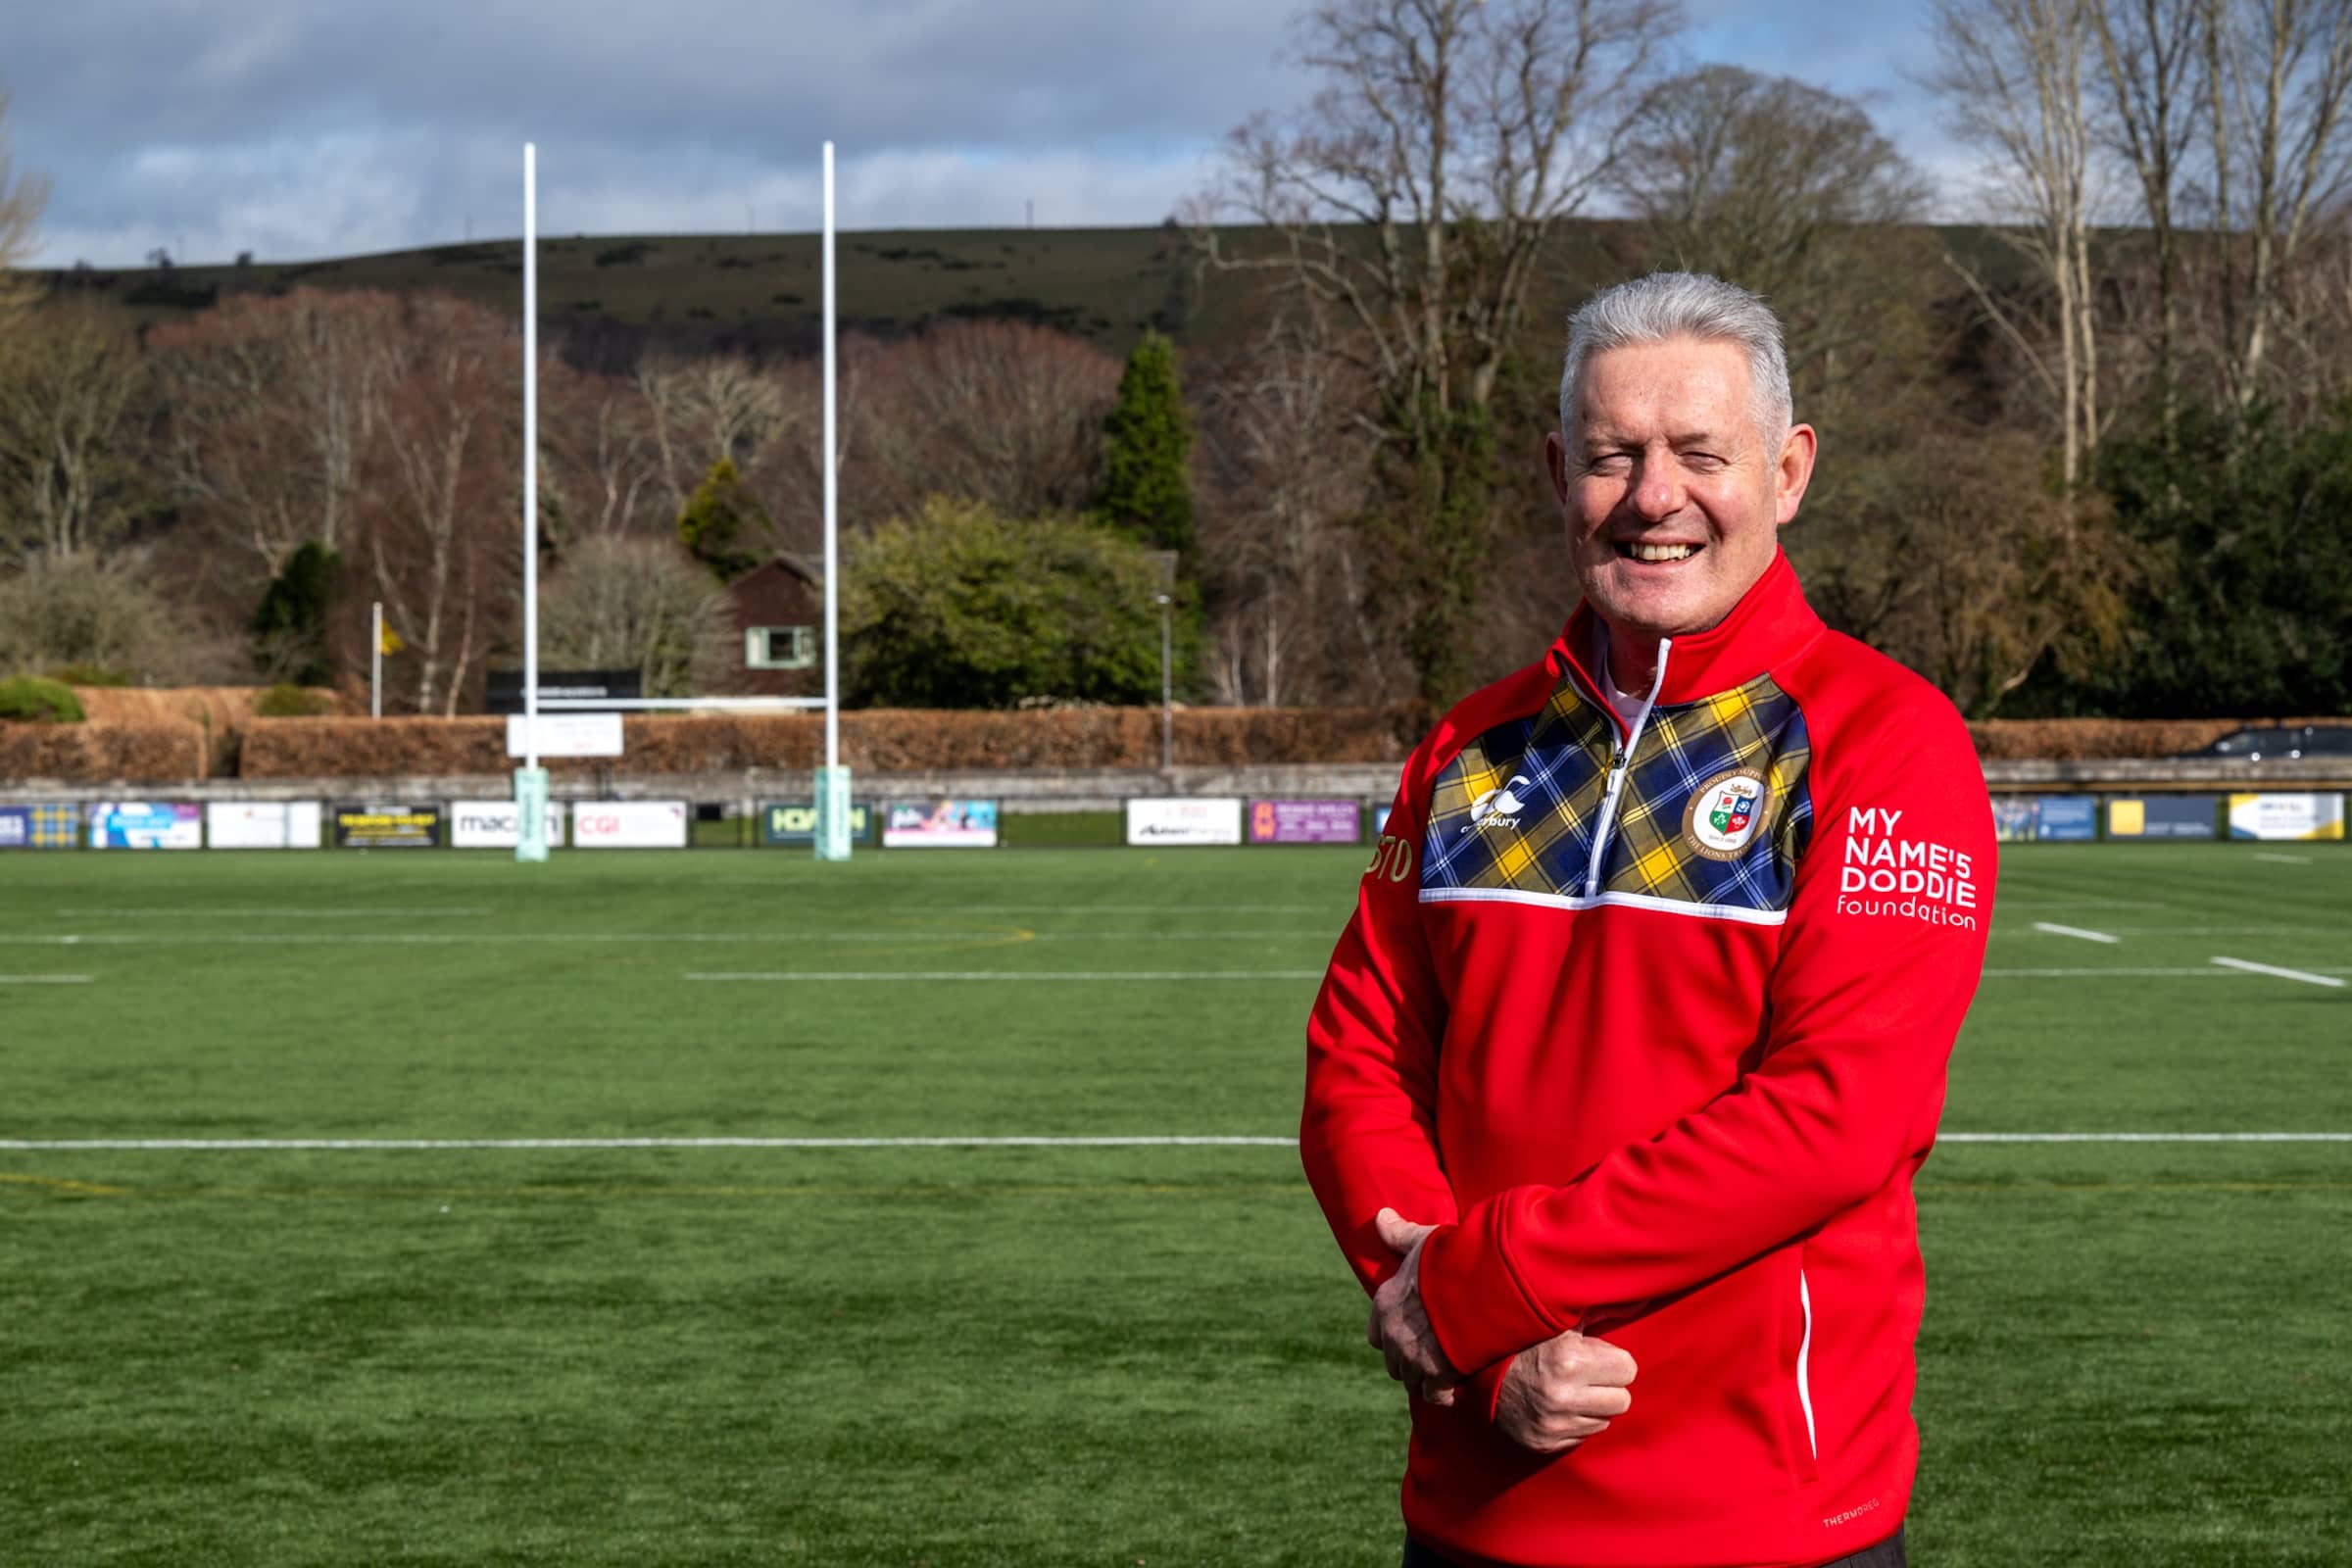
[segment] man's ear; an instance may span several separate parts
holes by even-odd
[[[1547,432],[1544,451],[1546,470],[1549,476],[1556,499],[1564,510],[1568,505],[1568,479],[1567,465],[1568,455],[1565,437],[1558,431]]]
[[[1785,526],[1795,517],[1812,476],[1817,454],[1818,436],[1813,426],[1799,423],[1791,426],[1783,444],[1775,470],[1776,501],[1775,526]]]

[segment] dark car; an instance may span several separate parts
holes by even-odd
[[[2188,755],[2253,761],[2311,757],[2352,757],[2352,724],[2259,725],[2231,732],[2199,751]]]

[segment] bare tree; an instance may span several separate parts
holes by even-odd
[[[22,270],[35,247],[38,222],[50,191],[46,177],[31,173],[12,177],[12,157],[6,122],[11,95],[0,87],[0,313],[21,309],[41,296],[41,285]]]
[[[656,409],[637,383],[572,368],[551,351],[541,366],[543,528],[556,545],[633,532],[674,534],[677,509],[663,466]]]
[[[1232,364],[1208,367],[1199,398],[1201,551],[1209,601],[1207,672],[1221,703],[1240,706],[1354,699],[1379,686],[1391,661],[1367,613],[1362,540],[1348,524],[1365,506],[1371,439],[1355,416],[1364,397],[1357,374],[1324,344],[1309,313],[1275,318]]]
[[[2093,286],[2090,253],[2094,137],[2083,67],[2093,42],[2092,0],[1934,0],[1931,19],[1939,64],[1927,83],[1944,99],[1955,133],[1984,152],[1996,216],[2016,224],[2001,231],[2029,263],[2055,320],[2055,347],[1974,270],[1955,259],[1951,262],[2056,412],[2063,482],[2070,488],[2082,481],[2099,439],[2097,298]]]
[[[2176,346],[2179,334],[2179,253],[2177,213],[2185,163],[2194,131],[2204,0],[2098,0],[2090,9],[2102,65],[2101,91],[2109,136],[2134,174],[2149,229],[2154,276],[2153,373],[2158,391],[2161,425],[2168,441],[2177,422],[2179,388]]]
[[[2352,92],[2352,5],[2343,0],[2201,0],[2212,226],[2222,231],[2221,310],[2224,374],[2237,404],[2250,405],[2264,389],[2265,370],[2288,292],[2287,282],[2314,225],[2352,182],[2352,143],[2346,136],[2346,95]]]
[[[456,713],[469,680],[505,628],[515,568],[518,371],[513,323],[477,306],[440,295],[404,302],[399,327],[378,346],[376,438],[370,453],[365,564],[393,627],[406,639],[415,711]]]
[[[1467,632],[1492,544],[1493,408],[1501,372],[1516,350],[1539,260],[1553,231],[1599,188],[1653,57],[1680,23],[1671,0],[1327,0],[1307,15],[1300,60],[1326,83],[1294,123],[1258,119],[1235,132],[1233,176],[1206,214],[1233,212],[1273,231],[1272,246],[1238,253],[1205,221],[1196,232],[1211,267],[1268,269],[1347,323],[1342,343],[1373,389],[1365,417],[1386,462],[1388,504],[1366,514],[1391,562],[1413,556],[1413,570],[1391,570],[1380,590],[1396,608],[1426,696],[1449,697],[1466,676]]]
[[[148,370],[127,320],[109,307],[74,302],[34,312],[0,337],[0,537],[18,556],[73,557],[105,549],[122,537],[157,499],[149,480],[141,416],[151,391]]]
[[[1907,228],[1928,217],[1929,191],[1923,176],[1878,130],[1860,103],[1796,81],[1715,64],[1662,81],[1644,99],[1630,125],[1609,181],[1622,206],[1644,221],[1652,257],[1664,264],[1722,276],[1769,297],[1784,324],[1793,389],[1809,419],[1821,420],[1824,400],[1891,356],[1916,367],[1916,344],[1890,328],[1890,318],[1912,311],[1916,276],[1882,255],[1895,229],[1905,248],[1925,248]]]
[[[697,360],[658,359],[641,368],[636,380],[652,414],[653,434],[673,518],[715,463],[725,458],[743,471],[755,467],[784,424],[784,405],[776,381],[741,356],[716,355]]]
[[[586,538],[550,577],[540,600],[542,659],[558,664],[588,668],[637,668],[649,696],[674,696],[711,688],[728,670],[732,629],[719,592],[708,571],[684,554],[674,541],[599,532]]]
[[[149,338],[170,408],[171,477],[177,495],[210,532],[265,579],[276,576],[300,546],[313,540],[338,552],[351,544],[364,466],[376,434],[385,343],[401,333],[401,303],[389,294],[297,290],[281,299],[235,295],[191,321],[156,327]]]

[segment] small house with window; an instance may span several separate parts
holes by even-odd
[[[820,574],[798,557],[781,552],[729,582],[725,591],[741,653],[741,663],[728,683],[735,694],[763,696],[821,696],[823,692],[823,600]]]

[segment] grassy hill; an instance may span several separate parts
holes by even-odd
[[[1025,319],[1076,333],[1121,355],[1151,325],[1195,343],[1216,339],[1248,318],[1257,287],[1242,275],[1200,280],[1186,234],[1164,225],[1144,228],[898,230],[845,233],[837,241],[842,329],[895,338],[946,318]],[[817,348],[822,291],[818,235],[805,233],[543,237],[539,271],[543,321],[584,362],[625,365],[647,346],[806,353]],[[86,293],[117,302],[144,322],[179,318],[239,293],[280,294],[297,286],[445,291],[512,312],[520,310],[520,241],[496,240],[291,264],[63,270],[47,274],[62,293]],[[1592,220],[1562,226],[1532,317],[1555,320],[1594,286],[1637,266],[1638,241],[1627,224]],[[1999,280],[2015,275],[2015,257],[1985,229],[1940,230],[1942,243]],[[1239,228],[1228,232],[1233,249],[1246,250],[1259,234]]]

